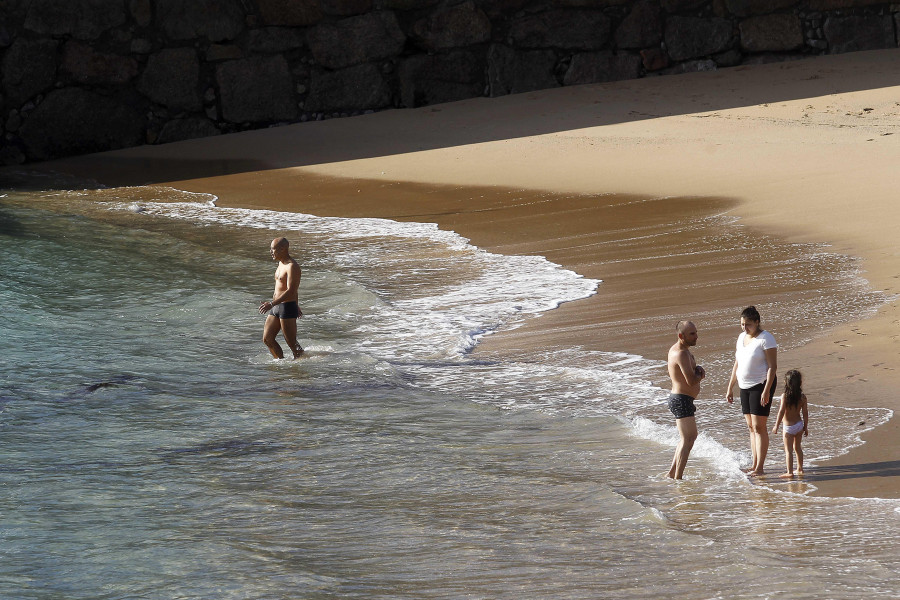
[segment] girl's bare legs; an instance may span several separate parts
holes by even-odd
[[[794,439],[796,436],[784,432],[783,437],[785,452],[786,472],[779,477],[784,478],[791,478],[794,476],[793,469],[793,453]]]
[[[803,457],[804,459],[802,448],[801,449],[802,432],[794,436],[794,444],[793,442],[794,450],[797,455],[798,469],[797,471],[798,475],[803,475],[804,472],[803,467]]]

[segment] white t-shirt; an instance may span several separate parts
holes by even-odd
[[[736,373],[739,388],[747,389],[766,381],[768,364],[764,350],[778,348],[774,337],[767,331],[763,330],[754,338],[750,338],[744,331],[739,335],[736,345],[736,351],[735,355],[738,366]],[[746,346],[744,344],[746,338],[749,338]]]

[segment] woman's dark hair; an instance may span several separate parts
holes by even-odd
[[[760,315],[755,306],[748,306],[743,310],[741,314],[741,318],[752,321],[756,322],[760,322]]]
[[[802,375],[798,370],[792,369],[785,374],[784,399],[785,404],[793,407],[798,405],[802,396]]]

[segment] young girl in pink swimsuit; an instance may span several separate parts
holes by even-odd
[[[803,476],[803,452],[801,446],[801,440],[803,436],[808,436],[808,410],[807,399],[802,390],[802,374],[797,370],[790,370],[785,374],[786,380],[778,414],[771,433],[775,435],[783,418],[785,424],[783,435],[786,458],[786,472],[779,477],[786,478],[794,478],[793,459],[793,453],[796,452],[798,466],[797,475]]]

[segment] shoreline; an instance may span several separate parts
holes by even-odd
[[[900,84],[897,49],[676,76],[553,90],[273,129],[156,147],[143,147],[34,166],[120,184],[163,183],[177,188],[217,194],[222,204],[252,208],[283,208],[325,216],[372,216],[437,222],[499,253],[537,253],[590,278],[589,260],[558,248],[541,248],[541,239],[521,241],[523,220],[534,219],[531,228],[558,227],[557,237],[585,216],[577,210],[553,213],[539,202],[518,206],[515,193],[540,196],[542,189],[584,200],[599,197],[645,197],[684,203],[699,216],[703,207],[739,216],[745,226],[794,242],[830,244],[834,252],[862,258],[865,279],[891,297],[900,293],[900,257],[890,243],[900,217],[894,206],[889,171],[900,156],[900,103],[895,101]],[[900,498],[900,449],[897,445],[900,369],[900,311],[896,300],[886,303],[874,317],[831,328],[781,360],[805,372],[811,403],[822,397],[851,406],[880,406],[896,412],[887,424],[862,436],[866,443],[818,467],[808,478],[822,495]],[[536,333],[569,343],[578,339],[571,323],[591,322],[591,299],[562,305],[551,320],[534,319]],[[484,351],[511,347],[533,333],[521,329],[485,338]],[[487,201],[446,192],[474,188],[498,190],[500,197]],[[442,190],[430,198],[401,193],[401,181]],[[357,201],[350,188],[363,179],[380,192]],[[523,210],[498,227],[484,216],[505,209]],[[328,193],[313,181],[322,177],[350,182]],[[621,214],[635,216],[633,206]]]

